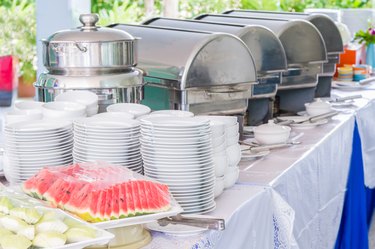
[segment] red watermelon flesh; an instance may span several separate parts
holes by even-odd
[[[112,208],[110,216],[110,219],[118,219],[119,216],[120,218],[120,191],[118,185],[116,185],[112,187],[112,205],[111,203]]]
[[[138,192],[137,194],[139,198],[140,202],[140,207],[142,208],[142,212],[143,214],[148,213],[150,212],[149,207],[147,200],[147,198],[144,187],[143,180],[138,180],[140,181],[134,181],[134,182],[137,186]]]
[[[73,186],[70,186],[69,182],[65,181],[63,178],[59,178],[53,183],[43,195],[44,198],[50,202],[53,206],[57,207],[57,203],[58,204],[60,199],[64,194],[66,192],[71,190],[69,189]]]
[[[119,203],[120,201],[119,210],[119,217],[122,218],[128,217],[129,211],[128,212],[128,207],[126,195],[126,189],[125,184],[117,184],[116,186],[118,187],[119,191]]]
[[[103,191],[101,191],[100,195],[96,212],[96,214],[95,216],[98,221],[104,221],[105,219],[105,212],[106,204],[107,198],[106,200],[107,193],[104,189]]]
[[[61,192],[61,197],[56,200],[57,202],[57,206],[60,207],[64,207],[65,204],[71,199],[74,194],[75,193],[79,191],[84,187],[84,183],[80,182],[75,182],[74,179],[69,179],[69,181],[65,181],[69,184],[67,188],[66,187],[62,193]],[[52,194],[56,195],[59,193],[54,193]],[[50,194],[51,196],[51,192],[50,190]]]
[[[131,191],[131,195],[133,196],[134,207],[135,215],[139,215],[143,213],[143,211],[142,207],[140,203],[140,197],[138,193],[139,193],[138,189],[138,185],[137,185],[136,181],[130,181],[126,184],[131,185],[132,193]]]
[[[75,184],[76,185],[71,191],[66,193],[66,194],[60,201],[60,206],[68,210],[73,210],[77,213],[80,209],[83,202],[84,203],[88,201],[89,197],[89,193],[91,193],[93,187],[92,184],[87,183],[83,182],[79,182],[75,183],[71,183],[74,185]]]
[[[135,216],[135,208],[132,191],[132,187],[130,183],[129,185],[129,182],[123,184],[124,187],[124,191],[127,205],[127,209],[128,213],[127,216]]]
[[[110,188],[106,190],[106,197],[105,208],[105,212],[104,216],[106,220],[110,220],[111,218],[112,208],[113,196],[113,192],[112,188]]]
[[[23,188],[25,192],[30,194],[37,198],[42,199],[43,199],[43,195],[49,188],[59,177],[58,175],[54,174],[53,174],[46,168],[45,168],[28,180],[24,182],[23,187]]]
[[[26,193],[33,195],[33,191],[41,197],[57,204],[61,207],[79,216],[87,221],[94,222],[120,218],[124,218],[143,214],[163,211],[170,208],[170,194],[167,185],[161,184],[147,180],[138,180],[133,178],[133,173],[124,167],[105,165],[99,165],[95,163],[87,164],[76,164],[66,167],[60,167],[46,168],[42,170],[36,175],[24,183],[24,189]]]

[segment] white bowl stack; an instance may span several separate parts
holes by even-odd
[[[46,120],[66,120],[73,121],[76,119],[87,116],[86,111],[86,106],[82,104],[73,102],[61,101],[57,101],[53,102],[50,102],[46,103],[42,106],[43,112],[43,119]]]
[[[5,125],[5,145],[4,168],[4,173],[7,179],[11,183],[18,183],[28,179],[36,173],[42,168],[46,166],[52,166],[67,165],[73,162],[72,154],[73,142],[73,134],[71,122],[67,121],[61,121],[57,122],[44,120],[39,120],[35,121],[21,122]]]
[[[73,102],[81,104],[85,106],[86,107],[85,111],[87,116],[90,117],[98,113],[99,106],[98,103],[98,96],[94,93],[90,91],[86,90],[71,90],[73,91],[68,91],[60,94],[55,97],[55,101],[58,102],[62,101],[63,102]]]
[[[143,172],[142,161],[140,150],[140,144],[139,140],[140,134],[140,122],[134,119],[118,118],[114,116],[100,115],[74,120],[74,140],[73,157],[75,162],[90,162],[100,160],[124,166],[136,172],[141,173]]]
[[[241,149],[239,143],[239,124],[237,121],[237,117],[231,116],[196,116],[199,117],[208,119],[211,121],[212,135],[213,157],[216,177],[215,183],[215,197],[219,196],[223,191],[223,189],[228,188],[234,185],[238,178],[239,172],[238,164],[241,159]]]
[[[214,192],[215,176],[212,158],[211,133],[210,124],[209,120],[194,117],[188,118],[184,117],[166,116],[160,117],[158,116],[152,117],[141,119],[141,149],[145,175],[153,178],[168,185],[170,190],[174,197],[184,210],[184,213],[204,213],[215,209]]]

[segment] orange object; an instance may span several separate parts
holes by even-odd
[[[340,63],[336,65],[338,66],[336,67],[343,67],[346,65],[355,65],[362,64],[366,62],[366,48],[364,44],[356,44],[345,48],[344,53],[340,54]],[[336,70],[335,77],[339,76]]]

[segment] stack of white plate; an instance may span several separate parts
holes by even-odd
[[[139,140],[140,134],[140,124],[138,120],[103,116],[98,116],[79,119],[74,121],[74,142],[73,157],[75,162],[87,162],[101,160],[120,165],[125,166],[134,171],[139,173],[143,173],[142,160],[140,150],[140,144]]]
[[[22,122],[11,124],[5,126],[5,145],[4,168],[4,173],[8,181],[12,183],[17,183],[25,180],[32,176],[45,166],[55,166],[71,164],[73,160],[72,156],[73,140],[73,134],[71,122],[67,121],[62,121],[56,122],[43,120]]]
[[[144,174],[168,185],[170,190],[174,197],[184,210],[184,213],[204,213],[213,210],[216,205],[214,199],[214,192],[215,176],[212,155],[211,136],[210,121],[207,119],[203,119],[180,117],[159,117],[157,116],[141,119],[141,149],[144,166]]]

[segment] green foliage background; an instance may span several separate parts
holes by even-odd
[[[18,57],[20,61],[21,73],[26,80],[34,77],[36,68],[36,31],[35,0],[0,0],[0,55],[13,55]],[[226,10],[236,8],[262,10],[293,11],[299,12],[307,8],[358,8],[371,7],[371,0],[179,0],[179,18],[191,18],[203,13],[220,13]],[[93,13],[98,13],[100,17],[99,25],[106,25],[114,23],[138,23],[145,20],[145,4],[144,0],[91,0]],[[158,16],[162,15],[163,1],[155,0],[153,16]]]

